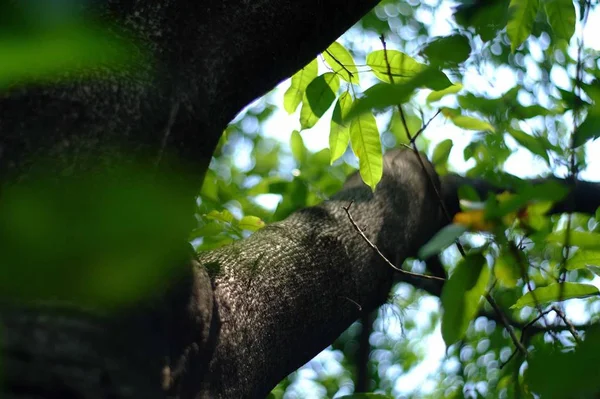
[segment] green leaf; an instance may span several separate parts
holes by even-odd
[[[520,104],[514,104],[512,110],[514,117],[518,119],[530,119],[539,116],[545,116],[554,114],[557,112],[554,110],[550,110],[542,106],[536,104],[528,106],[524,106]]]
[[[589,140],[597,139],[600,135],[600,112],[596,111],[589,113],[584,121],[578,127],[575,132],[574,137],[574,144],[576,148],[584,144]]]
[[[570,239],[569,241],[570,245],[579,247],[581,249],[596,250],[600,250],[600,233],[588,232],[574,230],[570,230],[569,235]],[[561,245],[565,245],[566,239],[566,234],[567,230],[560,230],[549,234],[546,238],[548,242],[555,243]]]
[[[471,52],[471,49],[468,38],[462,35],[456,34],[454,35],[438,38],[427,45],[422,52],[430,61],[433,64],[444,66],[454,66],[468,59]]]
[[[309,86],[316,82],[312,88],[307,87],[304,98],[300,114],[301,129],[308,129],[313,127],[318,121],[322,115],[329,107],[335,98],[335,94],[339,88],[339,78],[334,73],[326,73],[314,79]],[[310,100],[308,99],[309,93],[311,98]]]
[[[379,133],[376,123],[375,117],[371,114],[363,114],[357,118],[353,119],[350,125],[350,139],[353,150],[359,160],[359,168],[361,176],[364,182],[374,190],[382,175],[383,168],[382,151]]]
[[[384,83],[377,84],[371,87],[364,92],[364,96],[356,101],[348,114],[347,119],[351,119],[363,113],[368,112],[375,108],[378,109],[401,104],[407,102],[417,88],[424,86],[441,90],[450,86],[451,82],[443,73],[436,69],[430,68],[419,73],[412,78],[401,83],[394,84]]]
[[[206,216],[208,219],[215,220],[226,223],[231,223],[234,219],[233,215],[227,210],[220,211],[212,210]]]
[[[474,203],[481,202],[481,199],[479,195],[473,186],[469,185],[461,185],[458,190],[458,196],[460,201],[468,201]]]
[[[387,83],[401,83],[411,79],[427,68],[426,65],[418,62],[411,57],[399,51],[393,50],[376,50],[367,55],[366,64],[371,67],[373,72],[377,78]],[[389,77],[391,72],[392,80]]]
[[[415,86],[404,84],[393,84],[382,83],[372,86],[363,93],[363,97],[356,100],[346,118],[350,120],[359,115],[370,112],[374,109],[379,109],[402,104],[408,101],[415,90]]]
[[[566,185],[556,180],[549,180],[540,184],[532,185],[527,184],[519,188],[519,192],[530,200],[555,202],[563,200],[568,194],[570,190]]]
[[[549,157],[547,153],[546,148],[541,141],[540,141],[535,137],[528,134],[520,130],[509,128],[508,133],[521,145],[527,149],[534,154],[539,156],[543,158],[548,165],[550,162]]]
[[[564,283],[556,283],[543,287],[537,288],[532,291],[528,292],[520,298],[517,301],[510,309],[520,309],[526,306],[536,307],[536,301],[540,304],[555,301],[578,298],[583,298],[599,294],[599,290],[594,286],[589,284],[573,283],[566,282]]]
[[[566,186],[555,180],[550,180],[541,184],[533,185],[524,185],[518,188],[518,192],[499,202],[495,201],[486,201],[486,218],[491,219],[499,218],[521,209],[523,209],[529,203],[533,201],[554,202],[562,200],[568,194],[569,190]]]
[[[458,263],[454,272],[449,279],[444,285],[441,296],[441,300],[444,311],[442,317],[441,328],[442,336],[447,347],[460,340],[464,335],[472,319],[477,315],[480,305],[482,297],[485,293],[490,276],[490,272],[484,256],[478,253],[469,255]]]
[[[295,160],[300,164],[303,163],[307,155],[307,151],[302,138],[301,134],[295,129],[292,133],[290,140],[290,144],[291,150]]]
[[[285,93],[284,96],[284,108],[290,115],[294,112],[302,100],[305,94],[305,91],[309,84],[317,77],[318,71],[318,64],[316,59],[315,59],[309,63],[309,64],[292,76],[291,81],[291,85]]]
[[[343,122],[352,106],[352,98],[349,92],[345,91],[339,98],[334,108],[330,129],[329,142],[331,158],[331,163],[340,158],[345,152],[348,146],[350,138],[350,122]]]
[[[443,108],[443,114],[452,121],[455,126],[470,130],[485,131],[489,131],[494,132],[495,130],[491,124],[485,121],[472,117],[458,114],[454,112],[452,112],[447,108]]]
[[[537,346],[537,350],[527,360],[528,366],[524,374],[525,384],[538,398],[551,399],[576,398],[594,398],[600,390],[600,368],[596,367],[600,360],[600,332],[597,327],[592,325],[591,328],[586,329],[584,340],[576,345],[561,349],[558,345]]]
[[[337,91],[339,88],[339,79],[334,73],[326,73],[319,76],[312,81],[306,88],[306,97],[313,113],[320,118],[329,108],[335,99]]]
[[[358,71],[353,58],[346,48],[336,41],[322,54],[327,63],[332,69],[335,74],[339,74],[341,78],[348,82],[358,84],[359,80]]]
[[[539,6],[539,0],[511,0],[509,7],[509,13],[507,27],[507,33],[511,43],[511,49],[513,53],[528,37],[531,33],[538,10]]]
[[[457,83],[450,86],[445,89],[437,91],[432,91],[428,96],[426,100],[429,103],[438,101],[440,100],[447,95],[452,94],[458,93],[463,87],[462,83]]]
[[[264,227],[265,225],[264,221],[263,221],[259,218],[255,216],[244,216],[237,224],[239,228],[253,232],[258,230]]]
[[[521,276],[521,271],[519,265],[519,260],[514,257],[511,253],[507,252],[503,252],[496,260],[494,266],[494,274],[499,283],[503,286],[508,288],[512,288],[516,286],[518,280]]]
[[[455,224],[451,224],[446,226],[439,231],[424,245],[419,249],[418,255],[420,259],[426,259],[440,252],[455,242],[462,234],[468,230],[466,226]]]
[[[449,155],[453,145],[452,139],[446,139],[439,143],[434,150],[432,158],[432,162],[434,165],[439,164],[444,164],[448,161]]]
[[[584,268],[588,266],[600,266],[600,251],[588,251],[579,249],[567,262],[566,267],[567,270],[572,270]]]
[[[340,399],[392,399],[392,397],[387,395],[372,393],[356,393],[351,395],[347,395],[337,398]]]
[[[576,18],[575,8],[572,0],[545,0],[544,3],[548,22],[551,27],[556,38],[565,40],[568,42],[573,35],[575,30]]]

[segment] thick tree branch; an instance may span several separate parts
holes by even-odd
[[[351,226],[344,210],[349,201],[354,201],[353,210],[354,218],[365,234],[389,258],[404,258],[413,253],[440,227],[438,205],[424,173],[415,155],[407,150],[386,154],[384,178],[373,195],[357,174],[351,178],[340,193],[321,205],[299,211],[283,221],[267,227],[245,240],[226,248],[201,255],[201,263],[219,263],[220,270],[215,279],[215,290],[221,327],[219,339],[205,384],[204,397],[263,397],[282,378],[306,362],[329,344],[360,315],[356,302],[366,314],[386,300],[394,272]],[[227,376],[227,381],[239,381],[236,385],[227,384],[222,376]]]
[[[185,209],[191,218],[194,201],[210,158],[225,126],[243,106],[304,66],[376,4],[376,0],[349,0],[342,3],[333,0],[283,1],[210,0],[195,2],[179,0],[128,1],[113,0],[84,3],[103,21],[123,27],[135,40],[140,52],[149,51],[152,62],[125,74],[105,69],[100,79],[83,78],[66,72],[53,85],[31,85],[0,93],[0,205],[9,188],[26,186],[42,177],[68,190],[72,177],[107,175],[117,180],[123,177],[112,173],[116,166],[129,163],[150,172],[158,170],[176,182],[167,189],[180,191],[181,202],[166,204],[166,208]],[[173,396],[195,398],[213,350],[223,313],[212,317],[212,288],[203,267],[195,267],[195,275],[165,283],[167,293],[118,315],[101,315],[78,306],[52,304],[24,309],[17,304],[2,307],[4,370],[9,370],[3,397],[93,397],[148,398],[162,397],[161,385]],[[214,386],[222,385],[228,374],[226,363],[215,363],[224,373],[210,378]],[[0,219],[0,244],[7,245],[11,232]],[[180,231],[180,242],[187,240],[187,231]],[[241,379],[239,391],[251,389]],[[60,222],[69,227],[75,220],[65,220]],[[269,384],[276,379],[271,375],[267,376]],[[1,267],[21,267],[12,263]],[[63,262],[78,262],[70,258]]]

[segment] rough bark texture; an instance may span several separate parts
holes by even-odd
[[[368,312],[385,301],[394,272],[379,259],[352,227],[342,207],[354,201],[351,212],[360,227],[385,255],[401,263],[446,222],[430,183],[413,153],[406,151],[386,155],[385,177],[374,195],[354,175],[338,195],[318,207],[303,210],[235,245],[201,255],[199,259],[172,258],[186,265],[185,272],[165,281],[165,293],[110,316],[72,303],[6,304],[2,306],[3,398],[244,398],[263,397],[279,380],[323,349],[363,312]],[[0,205],[7,189],[50,173],[58,184],[79,172],[109,173],[114,164],[131,162],[179,176],[183,207],[190,210],[214,148],[226,124],[243,106],[306,64],[377,3],[373,0],[310,0],[304,1],[188,0],[111,0],[87,2],[103,19],[123,25],[153,57],[152,65],[139,65],[134,76],[111,74],[92,81],[69,76],[53,85],[14,89],[0,96]],[[451,210],[456,210],[458,178],[442,181],[441,189]],[[598,196],[581,205],[590,209],[598,203]],[[0,222],[0,244],[9,236]],[[599,187],[587,186],[596,196]]]
[[[298,211],[285,220],[267,227],[246,240],[226,248],[201,255],[201,263],[216,263],[220,266],[215,278],[215,293],[220,324],[220,335],[203,390],[205,397],[263,397],[280,380],[327,346],[363,312],[367,313],[385,301],[393,280],[393,271],[356,232],[343,208],[353,201],[351,212],[355,221],[389,259],[403,259],[412,254],[440,227],[439,204],[425,174],[412,151],[402,151],[388,154],[385,159],[385,176],[374,195],[357,175],[349,179],[343,190],[332,199],[319,206]],[[240,381],[233,386],[227,382]]]

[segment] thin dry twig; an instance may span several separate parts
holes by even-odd
[[[345,211],[352,225],[355,229],[360,235],[367,244],[372,248],[385,263],[395,270],[403,274],[409,275],[415,277],[433,280],[445,281],[444,279],[436,276],[426,275],[418,273],[415,273],[408,271],[399,268],[390,261],[387,258],[378,248],[375,244],[371,242],[354,220],[350,212],[350,209],[354,201],[351,201],[347,207],[342,207]]]

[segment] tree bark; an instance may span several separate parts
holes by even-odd
[[[352,321],[385,301],[394,273],[354,230],[343,208],[353,201],[351,212],[358,225],[389,259],[402,260],[411,255],[446,222],[433,188],[413,153],[402,151],[385,155],[385,176],[374,195],[355,174],[332,200],[299,212],[229,247],[202,254],[196,259],[177,250],[170,261],[185,265],[182,272],[165,279],[164,291],[116,313],[106,313],[79,304],[54,302],[26,304],[11,302],[2,306],[3,398],[217,398],[264,397],[279,380],[331,343]],[[377,3],[373,0],[310,0],[302,2],[265,0],[147,1],[112,0],[87,3],[103,20],[122,25],[135,39],[141,51],[150,51],[152,65],[138,65],[134,78],[116,73],[89,80],[66,74],[52,85],[15,88],[0,96],[0,204],[14,187],[26,187],[41,176],[52,176],[51,182],[59,186],[74,176],[106,175],[118,181],[119,175],[110,174],[117,164],[130,163],[177,178],[181,202],[165,205],[165,215],[173,207],[191,211],[213,150],[226,124],[243,106],[310,61]],[[456,204],[456,182],[439,186],[449,204]],[[11,234],[0,219],[0,248],[8,248]],[[175,239],[183,248],[187,231],[182,230]],[[68,227],[76,220],[67,218],[61,222]],[[6,271],[21,264],[1,265]],[[429,166],[435,184],[440,184]]]

